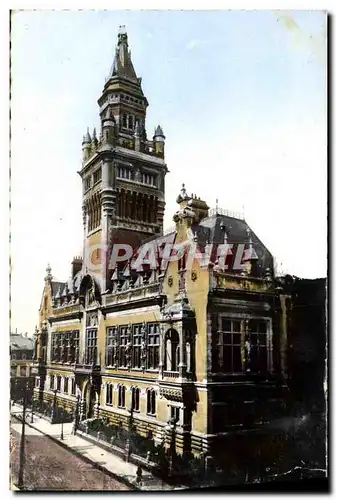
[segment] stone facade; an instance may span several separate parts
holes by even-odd
[[[163,236],[163,219],[165,203],[165,137],[159,125],[151,142],[147,138],[145,125],[147,102],[131,61],[126,33],[123,29],[119,33],[115,59],[98,102],[101,121],[101,135],[87,133],[83,139],[83,162],[80,174],[83,186],[83,255],[73,259],[69,280],[55,283],[48,266],[40,312],[39,328],[36,334],[39,376],[34,397],[51,401],[56,393],[58,403],[73,411],[78,397],[80,418],[106,417],[112,422],[127,425],[131,410],[136,431],[143,436],[151,435],[169,449],[173,424],[175,429],[175,444],[177,453],[208,457],[207,464],[218,454],[225,441],[245,430],[255,433],[278,414],[284,400],[281,352],[281,334],[286,325],[278,288],[274,279],[272,256],[244,220],[217,209],[210,213],[207,203],[194,195],[188,195],[184,185],[177,199],[178,209],[173,218],[176,228]],[[131,260],[110,265],[115,244],[130,244],[135,251],[147,242],[155,245],[159,265],[155,270],[144,264],[135,270],[130,267]],[[181,254],[164,262],[163,245],[174,244],[182,248]],[[232,245],[221,263],[223,245]]]

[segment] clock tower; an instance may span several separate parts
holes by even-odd
[[[140,245],[144,240],[162,235],[165,200],[165,176],[168,171],[165,162],[165,136],[160,125],[156,126],[152,140],[148,139],[146,128],[146,111],[149,103],[142,90],[141,79],[137,76],[131,58],[125,26],[121,26],[119,32],[113,62],[101,95],[98,100],[101,127],[98,135],[95,128],[90,135],[89,128],[82,140],[82,167],[79,173],[82,179],[83,188],[84,260],[84,272],[90,273],[93,265],[101,283],[101,294],[110,288],[110,279],[113,272],[108,265],[111,249],[114,243],[130,244],[133,248]]]

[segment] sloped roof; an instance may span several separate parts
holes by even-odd
[[[197,237],[197,244],[202,252],[209,241],[214,246],[212,254],[211,261],[214,262],[216,258],[217,246],[224,243],[224,231],[221,226],[224,226],[227,234],[227,243],[233,245],[233,254],[235,254],[235,250],[239,244],[243,244],[248,245],[247,232],[249,229],[252,241],[252,245],[258,257],[256,272],[258,276],[263,275],[267,268],[273,269],[273,258],[271,254],[250,227],[245,220],[223,215],[215,215],[204,219],[198,224],[193,225],[191,228]]]
[[[34,341],[32,338],[26,337],[22,334],[10,333],[10,349],[13,350],[33,350],[34,348]]]

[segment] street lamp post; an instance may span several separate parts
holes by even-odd
[[[56,404],[57,398],[56,400],[57,392],[58,392],[56,388],[53,392],[54,392],[54,396],[52,409],[52,413],[51,417],[52,421],[52,423],[55,418],[56,410]]]
[[[61,434],[60,439],[62,440],[64,439],[63,428],[63,417],[62,415],[61,426]]]
[[[76,434],[78,424],[79,412],[80,398],[80,394],[78,394],[77,397],[75,409],[74,419],[73,421],[72,434]]]
[[[34,423],[33,416],[33,412],[34,408],[33,405],[33,401],[32,401],[31,416],[30,423]]]
[[[21,432],[20,447],[19,464],[18,483],[17,485],[19,489],[23,488],[24,473],[25,455],[25,437],[26,403],[26,384],[24,387],[23,403],[22,426]]]
[[[34,367],[32,367],[31,371],[31,375],[30,382],[32,385],[33,394],[34,394],[35,378],[37,376],[38,372],[36,368]],[[31,411],[31,418],[30,423],[34,423],[33,417],[34,411],[34,397],[32,397],[32,399],[31,406],[32,404]]]

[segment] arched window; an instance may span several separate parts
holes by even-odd
[[[140,397],[140,389],[138,388],[134,388],[133,386],[132,391],[132,401],[131,403],[133,412],[134,411],[139,411]]]
[[[64,377],[64,391],[62,392],[67,393],[68,393],[68,377]]]
[[[169,329],[166,334],[165,339],[165,358],[164,369],[168,371],[178,371],[178,367],[180,360],[180,358],[179,335],[177,331],[173,329]]]
[[[108,383],[107,385],[106,383],[106,405],[111,405],[112,407],[113,401],[113,384]]]
[[[76,392],[76,387],[75,378],[72,378],[71,381],[71,395],[75,396]]]
[[[119,385],[118,388],[118,406],[122,408],[125,408],[125,386],[121,385]]]
[[[55,381],[54,375],[50,375],[50,389],[53,390],[54,388],[54,379]]]
[[[156,394],[154,389],[148,389],[147,392],[147,414],[151,415],[155,415],[156,413]]]
[[[128,127],[129,129],[133,129],[133,117],[134,116],[130,115],[128,117]]]
[[[123,114],[122,119],[122,124],[123,128],[127,128],[127,115],[125,114]]]

